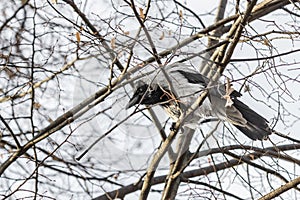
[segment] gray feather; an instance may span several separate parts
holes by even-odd
[[[139,96],[144,98],[139,101],[139,103],[148,105],[151,104],[160,103],[170,115],[175,120],[191,106],[208,85],[209,79],[198,72],[189,65],[178,63],[175,64],[164,67],[165,73],[163,73],[159,67],[150,77],[151,83],[143,83],[146,85],[151,84],[145,94]],[[234,105],[225,107],[227,101],[223,97],[226,93],[224,84],[216,83],[217,84],[213,87],[208,88],[208,96],[203,103],[194,113],[186,123],[191,128],[195,128],[201,118],[208,116],[215,116],[222,120],[225,120],[231,123],[247,136],[254,140],[261,140],[267,138],[272,132],[268,125],[268,121],[250,108],[242,102],[236,99],[242,95],[238,91],[233,91],[230,95]],[[132,97],[133,102],[138,100],[134,97]],[[172,92],[172,88],[177,91]],[[168,77],[165,76],[166,73]]]

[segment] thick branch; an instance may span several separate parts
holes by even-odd
[[[245,164],[239,159],[233,159],[226,161],[213,166],[204,167],[200,169],[191,170],[189,171],[183,172],[181,176],[185,179],[201,176],[206,176],[211,173],[215,173],[217,171],[221,171],[238,165]],[[247,155],[242,154],[241,158],[248,159],[254,161],[264,156],[268,156],[268,152],[286,151],[291,150],[295,150],[300,149],[300,144],[291,144],[289,145],[284,145],[262,149],[255,149],[260,151],[255,152],[256,156],[253,158],[253,153],[245,154]],[[98,197],[94,198],[94,200],[109,200],[116,197],[123,198],[128,194],[132,193],[140,189],[143,185],[143,181],[136,184],[132,184],[128,185],[116,190],[107,193]],[[239,146],[235,145],[237,146],[232,146],[220,148],[216,148],[211,151],[201,155],[208,155],[216,153],[223,153],[225,148],[225,150],[230,149],[251,149],[251,146],[243,147]],[[154,177],[151,182],[151,185],[155,185],[163,183],[168,176],[164,175],[162,176]],[[281,159],[280,153],[277,158]]]
[[[272,199],[289,190],[290,189],[291,189],[295,187],[299,184],[300,184],[300,177],[297,177],[297,178],[291,181],[269,193],[258,199],[261,200],[268,200]]]

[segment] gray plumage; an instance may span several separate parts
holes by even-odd
[[[178,119],[182,113],[186,111],[196,100],[208,85],[209,79],[202,75],[189,65],[178,63],[175,64],[164,67],[165,74],[161,69],[155,70],[149,77],[148,79],[138,82],[137,87],[126,108],[128,108],[136,104],[151,105],[160,104],[174,120]],[[195,129],[200,119],[209,116],[215,116],[222,120],[230,122],[248,137],[254,140],[258,140],[267,139],[272,132],[268,125],[268,121],[250,108],[237,98],[242,95],[236,91],[233,91],[229,94],[233,104],[230,106],[226,105],[227,101],[224,97],[226,90],[224,84],[217,83],[212,87],[208,88],[208,98],[206,98],[202,104],[186,121],[184,125],[189,127]]]

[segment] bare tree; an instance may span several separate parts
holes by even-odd
[[[89,1],[55,0],[49,1],[21,0],[21,1],[1,1],[0,33],[1,41],[0,61],[1,65],[0,78],[0,132],[1,136],[0,161],[0,194],[2,199],[60,199],[64,198],[83,199],[159,199],[271,199],[277,197],[284,199],[299,199],[299,142],[296,131],[300,128],[299,95],[299,2],[290,0],[234,1],[150,1],[119,0],[105,1]],[[230,125],[213,118],[201,119],[196,130],[184,128],[185,114],[174,125],[158,105],[124,109],[139,79],[150,81],[148,73],[176,62],[191,65],[208,78],[228,83],[243,95],[242,99],[267,118],[272,129],[276,130],[267,141],[252,141]],[[190,109],[197,109],[209,93],[205,89]]]

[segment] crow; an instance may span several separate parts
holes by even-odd
[[[194,69],[191,65],[179,63],[177,63],[156,69],[147,79],[136,81],[136,88],[132,97],[126,107],[127,109],[135,105],[148,105],[146,106],[158,105],[162,106],[173,120],[177,121],[180,116],[192,105],[204,90],[208,90],[208,96],[200,106],[194,112],[190,118],[184,123],[191,128],[195,129],[200,120],[206,117],[212,116],[228,122],[232,124],[248,137],[254,140],[259,140],[268,139],[268,137],[273,131],[269,126],[267,120],[238,99],[241,95],[239,92],[232,89],[228,92],[227,85],[219,83],[212,84],[208,87],[210,80]]]

